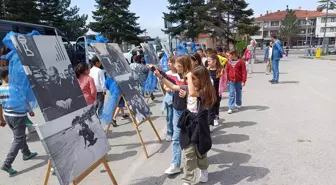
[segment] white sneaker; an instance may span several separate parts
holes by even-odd
[[[200,175],[199,180],[201,183],[205,183],[208,182],[208,171],[206,170],[200,170]]]
[[[181,185],[192,185],[189,183],[184,183]]]
[[[210,125],[210,132],[213,132],[214,128],[214,126]]]
[[[214,126],[218,126],[219,124],[218,120],[216,118],[214,121]]]
[[[236,107],[237,109],[241,109],[243,107],[241,106],[236,105]]]
[[[177,168],[174,164],[171,164],[169,168],[165,171],[165,174],[171,175],[176,174],[181,172],[181,170],[178,166]]]
[[[172,136],[167,135],[165,139],[167,142],[171,142],[172,140]]]
[[[228,114],[232,114],[233,112],[233,110],[229,109],[228,112]]]

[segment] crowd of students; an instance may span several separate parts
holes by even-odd
[[[167,126],[166,141],[172,141],[172,155],[171,164],[165,173],[169,175],[177,174],[181,172],[181,160],[183,152],[183,176],[182,178],[184,185],[190,185],[197,177],[195,172],[196,168],[200,170],[200,175],[197,179],[201,182],[208,182],[208,172],[207,170],[209,165],[206,154],[211,148],[211,133],[214,127],[219,125],[219,111],[222,94],[228,84],[229,90],[229,100],[228,104],[229,108],[228,113],[231,114],[242,106],[242,87],[246,84],[247,74],[246,65],[235,50],[227,52],[219,48],[216,51],[210,48],[204,54],[202,49],[197,50],[197,53],[191,55],[173,56],[169,57],[168,65],[170,70],[166,73],[156,69],[155,74],[162,82],[167,93],[164,98],[163,105],[167,110]]]
[[[144,95],[144,84],[147,78],[149,71],[155,69],[154,73],[160,80],[163,85],[166,92],[163,102],[163,108],[167,110],[167,126],[166,141],[172,141],[172,159],[170,167],[164,172],[169,175],[181,172],[181,168],[182,149],[183,151],[183,165],[184,172],[183,179],[184,185],[188,185],[194,182],[196,169],[200,168],[200,173],[199,182],[208,182],[208,166],[207,153],[211,148],[212,144],[211,137],[211,133],[216,125],[220,125],[220,118],[219,111],[224,89],[228,86],[229,90],[228,113],[231,114],[242,106],[242,87],[246,84],[247,74],[246,65],[235,50],[225,51],[221,48],[215,49],[208,48],[204,54],[202,49],[191,55],[171,56],[168,61],[169,71],[163,72],[151,65],[146,65],[145,60],[143,55],[133,56],[130,66],[138,83],[140,93]],[[2,67],[0,71],[0,76],[4,82],[0,88],[0,108],[4,110],[4,118],[0,109],[0,123],[2,127],[8,124],[13,131],[14,139],[11,149],[1,169],[12,175],[17,172],[11,166],[20,149],[26,161],[38,155],[36,152],[30,152],[26,140],[26,136],[25,132],[27,119],[27,113],[34,117],[32,110],[28,108],[24,110],[9,110],[20,114],[21,117],[13,116],[12,112],[8,112],[6,108],[6,101],[12,97],[9,96],[8,71],[8,67]],[[98,117],[102,113],[106,92],[114,81],[105,74],[101,67],[101,63],[96,56],[92,58],[92,68],[90,69],[88,64],[82,63],[78,64],[75,68],[75,72],[81,89],[87,104],[96,106]],[[122,119],[129,118],[124,112],[125,103],[123,99],[119,102],[118,108],[113,117],[112,122],[113,126],[118,126],[116,119],[119,111],[122,111]],[[155,95],[151,95],[153,100]]]

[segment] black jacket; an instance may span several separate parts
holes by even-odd
[[[210,133],[210,130],[208,122],[208,110],[202,110],[197,113],[198,114],[193,113],[188,110],[185,110],[179,119],[178,126],[181,130],[180,137],[180,145],[182,149],[185,149],[192,143],[196,144],[199,152],[202,156],[208,152],[211,149],[212,145],[212,141]]]

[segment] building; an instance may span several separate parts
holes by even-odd
[[[307,45],[315,46],[318,45],[322,45],[324,34],[325,13],[320,11],[303,10],[299,9],[295,11],[298,21],[298,23],[301,27],[299,34],[293,39],[291,45],[294,47],[305,47],[306,36],[307,38]],[[281,35],[280,28],[282,24],[282,20],[286,17],[288,8],[287,10],[272,12],[267,11],[265,15],[260,15],[260,17],[255,18],[254,24],[259,26],[260,29],[255,36],[250,36],[257,41],[259,47],[264,47],[269,44],[271,34]],[[329,37],[329,44],[335,44],[336,30],[336,14],[329,14],[328,17],[327,30],[326,37]],[[284,47],[288,45],[287,41],[283,40]],[[306,30],[308,31],[306,35]]]

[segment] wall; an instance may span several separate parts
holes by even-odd
[[[331,18],[330,16],[328,17],[327,28],[326,37],[336,37],[336,16],[332,16]],[[322,19],[324,19],[324,17],[318,17],[316,23],[316,36],[318,35],[319,38],[323,38],[324,36],[323,27],[324,29],[325,23],[326,22],[322,22]]]

